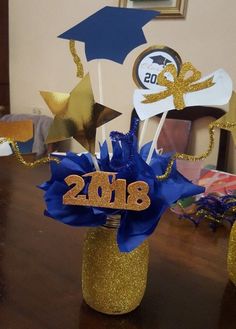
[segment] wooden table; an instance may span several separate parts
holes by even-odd
[[[213,234],[205,223],[196,230],[190,222],[179,221],[170,211],[163,217],[156,231],[150,239],[151,255],[147,290],[141,306],[133,312],[124,316],[106,316],[92,310],[83,302],[81,292],[81,261],[83,240],[86,229],[79,229],[70,227],[43,216],[44,205],[43,194],[36,186],[49,178],[49,170],[47,165],[34,169],[28,169],[16,164],[14,158],[0,158],[0,300],[0,329],[118,329],[221,329],[236,328],[236,289],[228,280],[226,268],[226,258],[229,230],[223,227]]]

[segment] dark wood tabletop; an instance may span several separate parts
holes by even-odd
[[[83,240],[87,229],[70,227],[43,216],[44,207],[43,194],[36,186],[49,178],[49,169],[47,164],[31,170],[16,164],[14,157],[1,158],[0,162],[0,329],[9,329],[152,329],[236,329],[236,289],[228,280],[226,265],[227,248],[229,229],[223,226],[214,234],[205,223],[196,229],[190,222],[178,220],[174,214],[167,212],[160,222],[155,232],[150,239],[150,262],[147,289],[141,306],[131,313],[121,316],[110,316],[101,314],[89,308],[82,300],[81,287],[81,265]]]

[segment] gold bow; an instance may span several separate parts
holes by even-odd
[[[143,95],[146,99],[141,102],[146,104],[156,102],[169,96],[173,95],[174,105],[176,109],[181,110],[185,107],[184,94],[191,92],[193,92],[214,86],[213,77],[209,78],[203,82],[193,83],[201,79],[201,72],[196,69],[190,62],[187,62],[182,65],[180,72],[178,73],[176,67],[172,64],[167,65],[160,73],[157,78],[157,84],[161,86],[165,86],[167,89],[161,92],[153,94]],[[167,72],[171,74],[173,78],[173,81],[168,80],[165,75]],[[190,76],[186,77],[187,76],[190,72]]]

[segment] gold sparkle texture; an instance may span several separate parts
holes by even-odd
[[[75,42],[74,40],[70,40],[69,42],[69,46],[71,54],[73,58],[75,65],[76,63],[77,71],[77,77],[82,78],[84,77],[84,71],[82,63],[80,58],[77,53],[75,46]]]
[[[231,230],[228,249],[227,265],[229,277],[232,282],[236,285],[236,222],[235,222]]]
[[[151,103],[159,101],[163,99],[172,95],[174,101],[174,105],[176,109],[181,110],[185,108],[184,94],[197,91],[204,89],[209,88],[214,85],[213,81],[213,77],[210,78],[201,82],[197,82],[201,77],[201,73],[189,62],[183,64],[180,70],[179,74],[174,64],[170,64],[165,67],[160,73],[157,78],[157,83],[161,86],[166,87],[166,90],[158,93],[152,94],[144,95],[145,100],[142,101],[144,104]],[[167,79],[166,73],[170,73],[173,78],[173,81]]]
[[[65,181],[68,186],[74,185],[73,186],[64,196],[63,194],[63,204],[68,205],[82,205],[86,206],[89,205],[88,200],[86,197],[86,195],[79,195],[79,194],[83,189],[85,184],[83,179],[81,176],[77,175],[70,175],[65,178]]]
[[[88,231],[83,250],[82,277],[82,289],[85,302],[94,309],[100,312],[113,315],[120,314],[124,314],[130,312],[139,306],[144,294],[146,287],[149,256],[149,249],[147,240],[133,251],[128,253],[120,253],[116,240],[117,232],[117,228],[108,227],[90,228]]]
[[[85,177],[91,177],[88,187],[87,195],[79,194],[85,187],[84,179],[78,175],[71,175],[66,177],[65,180],[68,186],[74,185],[63,197],[63,204],[68,205],[88,206],[117,209],[123,209],[137,211],[141,211],[147,209],[150,205],[150,199],[148,195],[149,187],[147,183],[142,181],[137,181],[132,183],[127,186],[127,183],[125,179],[115,179],[116,173],[112,172],[95,171],[82,176]],[[127,203],[126,200],[126,189],[128,193]],[[114,194],[114,199],[112,202],[112,197]]]
[[[235,146],[236,144],[236,127],[233,127],[227,124],[227,123],[231,123],[236,122],[236,95],[235,91],[233,91],[229,104],[229,111],[223,116],[219,119],[215,121],[216,123],[225,125],[225,128],[222,128],[231,131],[232,136],[234,141]]]
[[[0,140],[0,144],[5,143],[3,142],[8,142],[11,146],[15,156],[18,162],[25,166],[29,168],[34,168],[40,165],[45,164],[50,162],[54,162],[59,163],[60,161],[58,158],[49,156],[30,162],[25,161],[20,152],[17,142],[14,141],[8,138]]]
[[[89,75],[88,73],[69,94],[43,91],[40,92],[52,113],[55,114],[55,117],[47,138],[47,143],[52,143],[64,140],[72,137],[80,143],[85,149],[94,154],[95,148],[96,128],[106,123],[120,115],[120,113],[95,102]]]
[[[151,203],[150,199],[148,195],[149,189],[149,187],[147,183],[142,181],[137,181],[128,185],[128,192],[127,207],[126,209],[132,210],[141,211],[148,208],[149,207]]]

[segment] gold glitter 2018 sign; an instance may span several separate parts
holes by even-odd
[[[143,181],[138,181],[128,184],[125,179],[115,179],[116,173],[98,171],[89,173],[82,176],[76,175],[66,176],[65,181],[68,186],[73,186],[63,197],[63,204],[68,205],[90,206],[108,208],[141,211],[147,209],[150,204],[150,199],[148,195],[149,187],[147,183]],[[80,194],[85,185],[83,177],[88,177],[90,175],[91,180],[88,186],[87,194]]]

